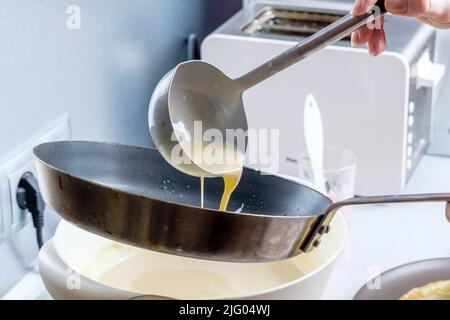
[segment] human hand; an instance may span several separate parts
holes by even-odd
[[[385,0],[385,6],[387,11],[396,15],[414,18],[421,22],[437,28],[450,28],[450,0]],[[381,16],[381,28],[375,28],[371,29],[365,26],[356,31],[352,35],[352,44],[357,45],[368,44],[369,53],[375,56],[381,54],[385,49],[387,45],[386,35],[384,29],[384,20]],[[361,15],[367,12],[376,4],[377,0],[356,0],[353,10],[353,15]]]

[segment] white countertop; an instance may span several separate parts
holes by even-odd
[[[349,231],[349,242],[346,251],[338,260],[323,297],[325,299],[352,299],[354,295],[365,282],[374,276],[376,272],[381,272],[402,264],[423,259],[450,256],[450,226],[445,217],[444,204],[415,204],[364,206],[352,208],[351,213]],[[425,193],[450,191],[450,158],[445,158],[426,156],[422,160],[409,183],[404,193]],[[49,299],[39,275],[36,271],[32,271],[2,299]]]
[[[425,204],[419,204],[383,205],[355,207],[351,209],[349,229],[349,242],[346,252],[338,260],[324,295],[323,299],[352,299],[361,286],[378,272],[381,272],[406,263],[424,259],[450,256],[450,225],[445,216],[445,204],[441,203]],[[404,193],[419,193],[450,192],[450,158],[425,156],[414,173],[406,188]]]
[[[19,281],[15,287],[14,287],[0,299],[1,300],[48,300],[52,298],[45,287],[37,269],[37,268],[30,271]]]

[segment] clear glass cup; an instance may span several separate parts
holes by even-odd
[[[326,194],[334,201],[338,201],[354,197],[355,189],[356,166],[357,164],[356,156],[350,151],[342,148],[332,147],[325,147],[323,155],[323,170],[316,172],[313,170],[308,152],[304,152],[299,155],[298,163],[299,165],[299,177],[304,180],[313,185],[315,185],[315,174],[322,174],[325,181]]]
[[[301,153],[298,160],[299,166],[299,177],[311,185],[315,186],[315,174],[322,173],[324,178],[326,193],[334,202],[343,200],[354,197],[355,193],[355,183],[357,164],[357,157],[350,151],[345,149],[334,147],[325,147],[323,157],[323,170],[320,172],[315,172],[312,167],[310,158],[308,152]],[[339,212],[343,214],[349,229],[351,228],[351,207],[343,207]],[[349,258],[351,250],[351,240],[349,236],[341,257]]]

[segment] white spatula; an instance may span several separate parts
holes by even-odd
[[[304,132],[306,143],[308,153],[310,157],[314,180],[314,184],[322,193],[326,194],[326,190],[325,179],[323,169],[324,138],[323,127],[320,111],[317,102],[312,94],[308,94],[306,98],[304,110]]]

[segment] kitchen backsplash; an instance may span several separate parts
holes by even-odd
[[[187,38],[190,33],[196,34],[199,41],[241,7],[241,0],[76,0],[0,0],[0,89],[0,167],[18,153],[24,145],[50,124],[65,115],[69,117],[72,139],[98,140],[141,145],[152,145],[147,124],[147,113],[149,98],[158,79],[179,62],[187,59]],[[33,267],[37,252],[33,227],[29,224],[11,231],[12,212],[2,212],[0,207],[0,297],[18,281],[29,268]],[[54,214],[47,212],[47,236],[52,234],[57,219]],[[0,193],[3,197],[2,201],[12,201],[7,193]]]

